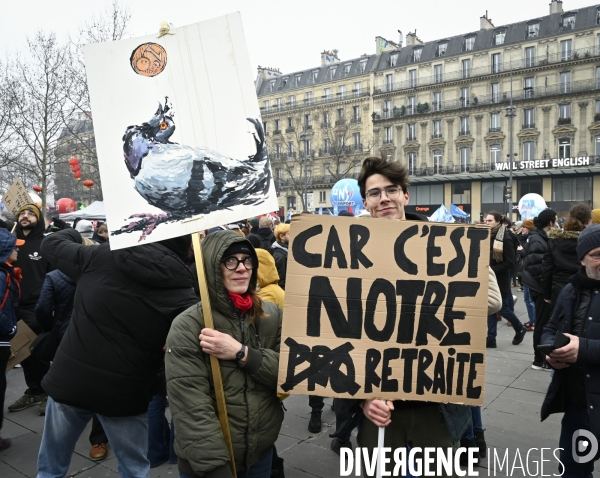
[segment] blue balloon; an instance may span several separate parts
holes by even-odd
[[[348,178],[346,178],[337,182],[333,187],[330,193],[331,202],[334,207],[334,212],[338,211],[351,209],[354,215],[358,215],[363,208],[364,210],[363,202],[357,180]]]

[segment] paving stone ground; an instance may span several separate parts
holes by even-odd
[[[544,452],[544,476],[557,474],[557,464],[552,455],[552,450],[557,449],[561,415],[552,416],[543,423],[540,422],[540,408],[550,380],[550,373],[531,370],[532,352],[532,334],[528,333],[522,345],[514,346],[510,343],[514,334],[504,319],[498,329],[498,348],[487,352],[485,401],[483,416],[486,439],[492,458],[488,472],[488,460],[484,460],[481,467],[476,468],[480,476],[542,476],[541,470],[535,468],[541,459],[541,448],[550,448]],[[330,409],[331,399],[325,399],[322,431],[312,435],[307,429],[310,412],[307,396],[291,396],[285,402],[287,411],[277,444],[278,451],[285,461],[285,474],[287,478],[340,477],[339,457],[329,449],[331,440],[329,435],[335,427],[335,413]],[[36,477],[36,462],[45,419],[37,414],[37,406],[20,412],[11,413],[6,410],[2,436],[13,439],[13,446],[0,454],[0,478]],[[118,478],[116,458],[110,449],[108,458],[102,462],[95,462],[89,459],[90,445],[88,439],[91,423],[78,441],[68,475],[80,478]],[[26,387],[21,368],[9,372],[5,407],[22,395]],[[151,470],[151,478],[178,478],[177,466],[165,464]],[[515,311],[524,323],[528,319],[520,291],[512,289],[519,298]],[[503,459],[508,449],[508,460],[501,471],[498,464],[494,473],[493,458],[494,454]],[[508,464],[520,466],[518,456],[521,456],[524,468],[508,469]],[[600,472],[593,475],[600,478]]]

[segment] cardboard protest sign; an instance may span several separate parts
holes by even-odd
[[[157,34],[114,42],[87,45],[84,50],[96,141],[111,248],[116,249],[183,235],[265,213],[277,209],[276,195],[266,151],[265,138],[240,16],[236,13],[176,29],[159,38]]]
[[[485,351],[487,327],[489,231],[487,227],[411,221],[396,221],[324,216],[304,215],[293,217],[289,250],[278,385],[280,392],[363,399],[378,398],[460,403],[480,406],[484,399]]]
[[[18,218],[18,211],[23,205],[30,204],[34,204],[34,202],[27,191],[26,188],[20,178],[17,178],[13,183],[4,196],[3,195],[2,201],[7,209],[15,219]]]
[[[6,373],[31,355],[30,347],[37,336],[23,320],[19,320],[17,324],[17,334],[10,340],[11,348],[11,355],[7,364]]]

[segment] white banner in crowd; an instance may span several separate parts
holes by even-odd
[[[266,158],[266,146],[240,14],[235,13],[211,20],[175,29],[158,39],[158,33],[145,37],[85,46],[85,56],[106,215],[111,234],[110,243],[112,250],[179,236],[276,210],[277,202],[269,164]]]

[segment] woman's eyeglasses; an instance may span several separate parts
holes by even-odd
[[[239,259],[235,256],[231,256],[226,258],[221,261],[225,266],[225,268],[232,271],[238,268],[240,263],[242,263],[246,270],[251,270],[254,266],[254,261],[252,256],[248,256],[243,259]]]

